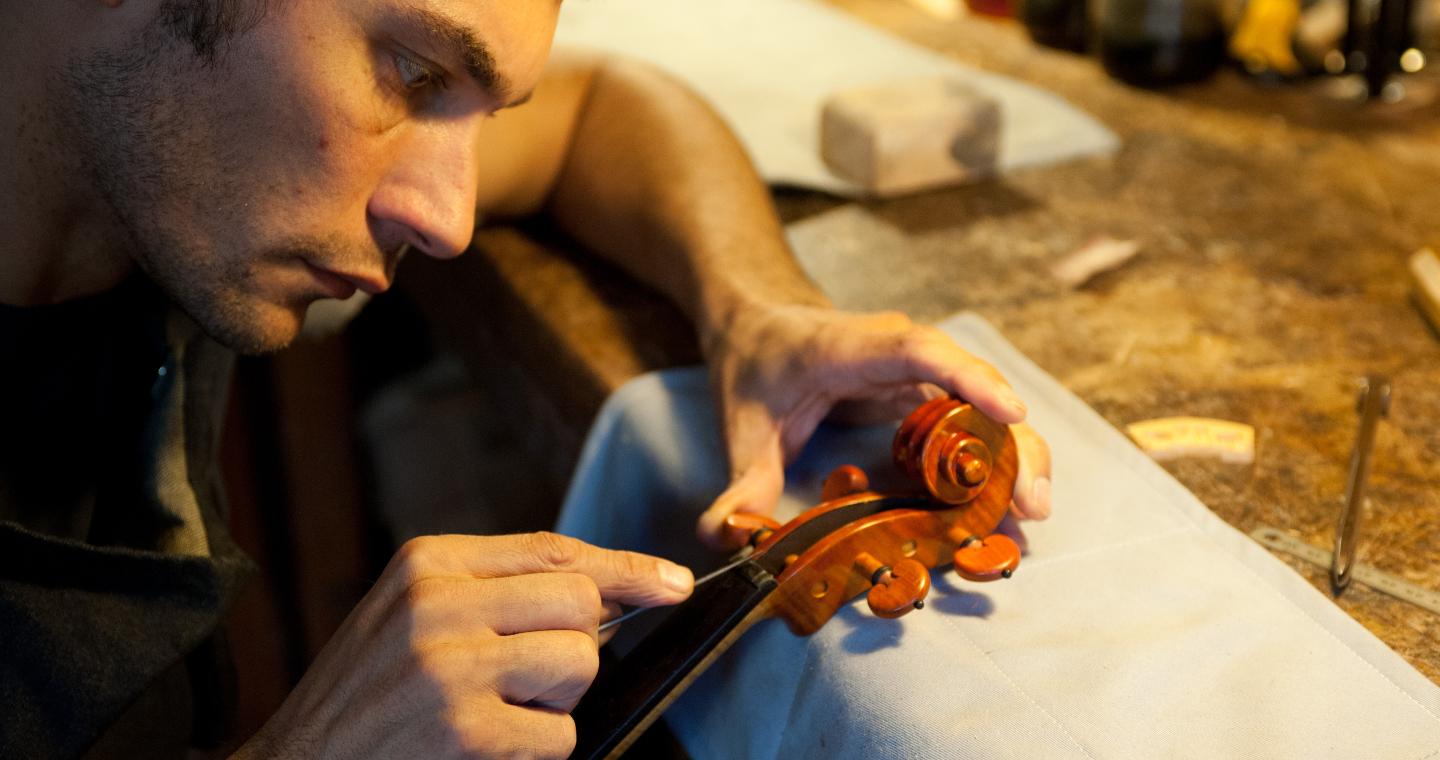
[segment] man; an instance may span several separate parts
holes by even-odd
[[[1000,376],[934,331],[897,316],[835,313],[790,258],[767,195],[734,139],[702,104],[666,78],[642,67],[584,58],[547,59],[560,3],[551,0],[82,0],[0,4],[1,76],[0,217],[7,235],[0,271],[0,358],[6,381],[0,487],[0,754],[153,756],[182,751],[211,710],[209,636],[244,573],[244,562],[225,536],[212,451],[230,353],[280,350],[296,336],[311,301],[385,291],[405,250],[449,259],[467,248],[476,218],[544,213],[581,241],[676,299],[695,321],[722,407],[734,481],[698,521],[699,536],[718,547],[732,542],[722,523],[733,511],[769,511],[781,490],[783,464],[839,401],[886,413],[938,389],[963,395],[1003,422],[1020,423],[1025,408]],[[574,742],[571,709],[595,676],[598,623],[619,604],[658,605],[683,600],[694,582],[688,570],[661,560],[541,534],[505,537],[434,536],[406,543],[269,724],[240,751],[245,756],[565,756]],[[1048,452],[1026,432],[1015,511],[1030,518],[1048,514]]]

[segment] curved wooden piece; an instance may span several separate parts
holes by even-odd
[[[1020,562],[1020,549],[1013,539],[1003,534],[993,534],[982,539],[972,537],[968,541],[962,542],[953,555],[954,567],[957,574],[966,579],[977,582],[988,582],[1010,577]]]
[[[1009,436],[1008,427],[994,421],[967,402],[952,398],[939,398],[923,404],[903,420],[892,445],[892,455],[898,467],[912,478],[922,481],[933,498],[948,504],[962,504],[975,498],[986,486],[995,462],[996,453],[1004,446]]]
[[[737,512],[726,517],[724,523],[727,533],[737,534],[745,537],[745,543],[756,545],[768,538],[773,532],[781,527],[781,523],[770,517],[753,513]]]
[[[914,609],[922,609],[931,584],[928,568],[912,559],[903,559],[894,567],[882,566],[870,574],[874,584],[867,596],[867,603],[872,613],[879,617],[890,619],[901,617]]]
[[[856,558],[864,553],[893,568],[908,558],[928,568],[949,562],[960,541],[971,536],[990,536],[1008,510],[1018,465],[1015,442],[1007,427],[997,425],[999,431],[985,430],[987,435],[1000,440],[992,447],[993,461],[986,483],[970,501],[948,509],[890,509],[842,526],[787,562],[777,577],[779,584],[770,601],[776,615],[785,619],[792,631],[803,636],[814,632],[833,616],[841,605],[872,587],[871,579],[856,569]],[[782,526],[756,548],[762,553],[806,523],[830,511],[862,501],[901,499],[866,491],[821,504]],[[916,504],[914,497],[905,497],[905,503]]]
[[[866,491],[870,489],[869,479],[865,472],[858,467],[847,464],[838,467],[827,476],[822,486],[821,497],[822,502],[827,502],[853,494]]]

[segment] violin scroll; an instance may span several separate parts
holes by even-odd
[[[892,453],[896,465],[908,476],[924,483],[931,496],[944,504],[959,505],[972,501],[983,491],[995,467],[996,448],[1008,440],[1008,430],[965,402],[954,398],[938,398],[921,405],[903,421],[894,438]]]
[[[793,632],[805,636],[818,630],[847,601],[865,593],[873,612],[882,617],[897,617],[922,606],[931,585],[927,569],[955,560],[959,575],[972,580],[991,580],[1006,577],[1018,566],[1019,549],[1008,537],[992,535],[1008,510],[1018,467],[1017,446],[1008,427],[993,420],[962,399],[944,398],[922,404],[900,425],[891,449],[899,469],[924,484],[924,490],[888,493],[871,492],[869,478],[857,467],[845,465],[832,472],[823,485],[824,501],[781,526],[753,515],[735,514],[726,522],[738,533],[750,536],[756,563],[774,576],[779,586],[767,601],[771,614],[784,618]]]

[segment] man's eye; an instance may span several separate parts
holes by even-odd
[[[407,92],[416,93],[444,87],[444,80],[442,75],[431,68],[404,55],[396,54],[394,58],[396,69],[403,87]]]

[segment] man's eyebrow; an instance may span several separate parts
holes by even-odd
[[[464,25],[445,15],[426,8],[407,6],[404,11],[434,42],[463,63],[466,72],[476,84],[509,106],[516,105],[529,99],[529,93],[509,104],[512,93],[511,84],[498,70],[489,49],[477,35]]]

